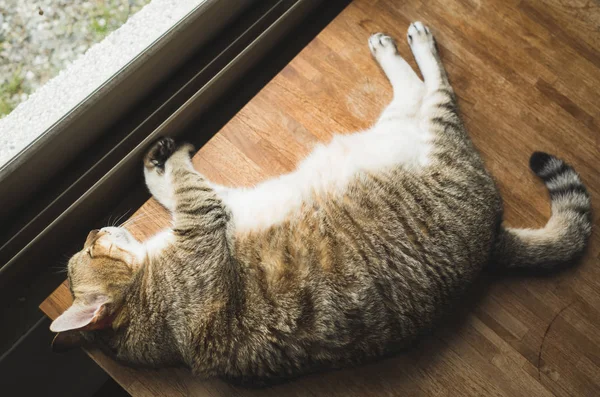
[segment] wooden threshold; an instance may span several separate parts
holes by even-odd
[[[416,67],[404,38],[410,21],[421,20],[433,27],[469,131],[501,188],[508,225],[540,227],[551,214],[546,187],[528,171],[528,158],[535,149],[554,153],[574,165],[589,188],[594,208],[598,208],[600,188],[598,173],[600,146],[600,33],[596,28],[600,19],[600,4],[578,9],[557,0],[493,0],[483,4],[466,0],[405,1],[383,0],[355,0],[193,157],[195,167],[214,182],[227,185],[248,186],[292,170],[317,142],[328,141],[334,132],[347,133],[368,127],[391,98],[391,88],[368,51],[367,40],[371,32],[384,31],[398,38],[400,54]],[[454,318],[405,354],[356,368],[309,376],[293,382],[263,390],[237,389],[218,380],[199,380],[182,370],[136,370],[118,365],[95,350],[87,353],[133,396],[321,396],[403,396],[407,395],[506,396],[600,396],[600,221],[596,211],[590,248],[578,267],[547,277],[516,277],[497,279],[485,275],[474,287]],[[139,238],[147,238],[168,224],[168,214],[152,199],[137,211],[131,230]],[[63,283],[40,307],[52,319],[70,304],[69,290]]]

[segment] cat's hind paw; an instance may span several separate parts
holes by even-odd
[[[407,39],[409,44],[414,52],[417,47],[424,47],[430,50],[435,50],[435,40],[429,28],[419,21],[411,23],[409,27],[407,34]]]
[[[391,37],[382,33],[376,33],[371,35],[369,39],[369,47],[372,54],[378,60],[386,56],[393,56],[398,54],[397,48],[394,39]]]

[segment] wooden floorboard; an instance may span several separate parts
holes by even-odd
[[[355,0],[193,157],[195,166],[215,183],[248,186],[293,169],[317,142],[327,141],[335,132],[346,133],[368,127],[391,98],[391,87],[369,54],[367,40],[371,32],[384,31],[399,39],[399,53],[416,67],[404,38],[410,21],[421,20],[432,26],[470,134],[500,186],[506,209],[506,221],[510,226],[542,226],[551,212],[545,186],[528,171],[528,158],[535,149],[557,154],[575,166],[590,190],[594,208],[599,209],[600,185],[600,2],[585,0],[437,0],[431,1]],[[452,319],[404,355],[357,368],[312,376],[267,390],[237,390],[217,380],[204,381],[193,378],[184,371],[166,370],[160,372],[123,368],[94,351],[89,353],[131,394],[165,396],[304,396],[309,395],[354,396],[452,395],[457,396],[599,396],[600,392],[600,263],[599,211],[594,214],[594,230],[589,250],[579,266],[549,277],[482,277]],[[139,212],[140,216],[131,229],[142,239],[167,225],[167,213],[151,199]],[[64,284],[41,307],[54,319],[71,301]]]

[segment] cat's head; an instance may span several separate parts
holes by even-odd
[[[103,329],[116,326],[115,320],[119,315],[125,293],[144,261],[144,252],[143,245],[139,242],[124,228],[107,227],[99,230],[94,230],[89,233],[82,250],[77,253],[69,260],[67,269],[69,282],[73,300],[72,305],[63,313],[53,321],[50,328],[52,332],[66,333],[74,331],[87,331]]]

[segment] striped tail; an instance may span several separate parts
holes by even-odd
[[[501,227],[495,245],[492,260],[493,267],[515,269],[542,270],[550,270],[567,266],[583,254],[590,236],[592,223],[591,206],[589,195],[578,174],[572,167],[554,156],[541,152],[534,152],[530,159],[530,167],[534,173],[544,180],[550,194],[552,206],[552,214],[545,227],[538,229],[522,229]]]

